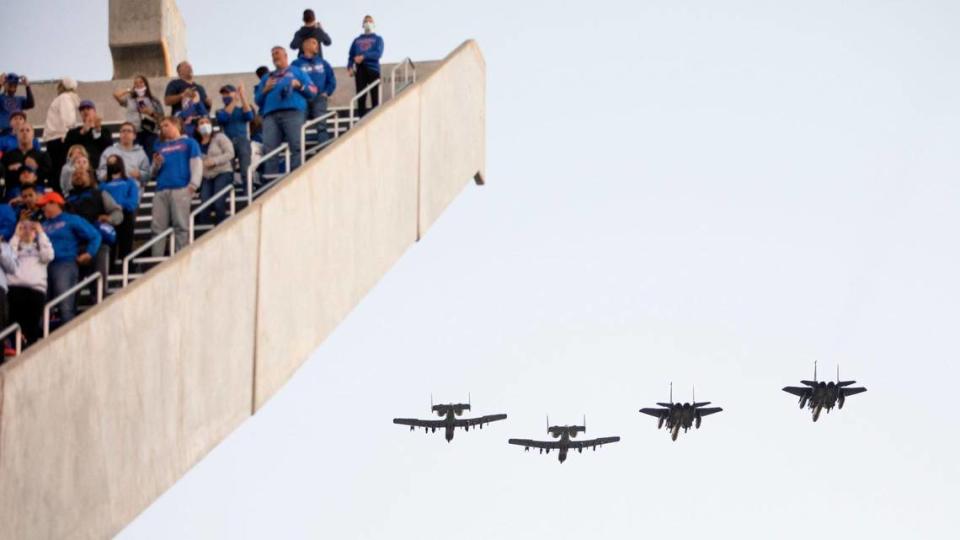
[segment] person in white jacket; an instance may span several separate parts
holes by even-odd
[[[0,328],[6,328],[9,317],[8,302],[7,295],[8,291],[7,274],[15,273],[18,269],[16,260],[10,246],[7,242],[0,241],[0,272]]]
[[[42,335],[41,320],[47,292],[47,264],[54,259],[54,250],[51,242],[37,221],[22,220],[18,224],[14,235],[9,244],[16,262],[16,271],[6,275],[9,285],[8,299],[12,321],[18,323],[28,344],[36,342]]]
[[[73,78],[65,77],[57,85],[58,96],[52,101],[48,109],[43,134],[47,151],[50,156],[52,164],[52,178],[58,178],[61,170],[66,160],[66,146],[64,142],[64,137],[69,130],[81,123],[78,108],[80,103],[80,99],[77,93],[77,83]]]

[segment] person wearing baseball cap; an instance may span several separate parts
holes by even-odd
[[[25,111],[33,108],[35,104],[33,93],[28,81],[27,77],[18,75],[14,73],[4,73],[0,75],[3,82],[3,92],[0,98],[0,134],[6,134],[10,132],[10,114],[19,111]],[[18,87],[21,82],[25,88],[25,96],[16,96]]]
[[[7,187],[6,193],[11,204],[16,204],[23,188],[27,186],[34,187],[42,195],[45,191],[45,187],[39,181],[37,173],[37,169],[30,164],[24,164],[19,170],[19,182],[15,185]]]
[[[76,80],[65,76],[57,85],[57,97],[53,100],[48,108],[43,132],[43,137],[51,162],[51,173],[53,178],[58,178],[61,170],[66,161],[66,154],[67,148],[64,139],[68,131],[80,124],[79,105],[81,101],[76,91],[78,86]]]
[[[255,114],[247,98],[245,88],[241,83],[237,88],[229,84],[221,87],[220,92],[223,101],[224,107],[216,112],[216,119],[224,133],[230,140],[233,145],[239,163],[241,174],[245,177],[250,166],[252,151],[248,128],[249,123],[254,120]]]
[[[94,102],[90,100],[81,100],[78,109],[80,114],[81,124],[69,130],[64,138],[64,145],[67,149],[76,144],[83,146],[87,151],[91,165],[98,166],[101,154],[112,145],[112,137],[108,128],[102,126],[102,119],[98,116]]]
[[[37,204],[42,209],[45,219],[42,225],[44,232],[49,238],[54,249],[54,257],[48,266],[48,298],[55,298],[76,285],[79,280],[79,265],[90,265],[98,252],[102,241],[100,232],[84,219],[74,214],[64,211],[65,201],[61,195],[50,190],[38,199]],[[76,295],[71,295],[58,304],[60,312],[60,324],[67,324],[76,314]]]

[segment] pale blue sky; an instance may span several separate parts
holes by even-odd
[[[478,2],[372,0],[364,4],[312,4],[335,41],[327,56],[339,66],[364,13],[376,15],[388,58],[439,59],[467,37],[478,38],[488,64],[488,186],[466,191],[278,395],[123,532],[121,538],[591,538],[668,537],[808,538],[811,533],[847,538],[952,538],[956,524],[948,513],[960,478],[956,393],[958,345],[960,114],[960,5],[949,1],[764,2],[760,1]],[[106,38],[106,2],[41,2],[6,5],[0,38],[4,66],[40,79],[68,73],[85,80],[108,78],[111,70]],[[242,71],[267,62],[270,44],[287,43],[306,4],[179,2],[188,26],[190,57],[199,73]],[[445,441],[390,424],[391,417],[426,415],[431,391],[437,400],[462,400],[471,391],[476,413],[508,412],[510,420]],[[542,437],[545,412],[560,424],[588,416],[589,435],[621,435],[623,442],[589,455],[573,455],[565,464],[505,444],[508,437]],[[809,377],[815,358],[826,376],[836,368],[870,388],[815,424],[780,387]],[[726,409],[675,443],[636,410],[665,399],[669,380],[682,400],[696,383],[699,397]],[[40,27],[52,35],[83,31],[68,47],[37,40],[14,56],[14,38]]]

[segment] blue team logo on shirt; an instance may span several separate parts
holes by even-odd
[[[50,221],[48,220],[43,223],[43,228],[45,232],[48,236],[66,226],[66,222],[62,220]]]

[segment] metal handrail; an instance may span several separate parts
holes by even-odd
[[[247,205],[251,204],[254,198],[253,187],[253,174],[259,165],[271,159],[281,152],[285,153],[286,172],[290,173],[290,148],[288,143],[284,143],[279,146],[267,154],[252,162],[248,168],[247,175]]]
[[[226,194],[229,193],[229,215],[232,216],[236,214],[236,202],[235,189],[231,184],[224,188],[215,194],[207,201],[203,203],[190,213],[188,227],[188,244],[192,244],[195,239],[195,219],[200,213],[208,208]]]
[[[396,85],[396,73],[402,66],[404,81],[409,80],[408,67],[412,68],[413,76],[410,84],[416,83],[416,67],[412,60],[408,57],[406,57],[392,69],[390,77],[391,81],[391,99],[395,97],[397,92]],[[406,87],[405,85],[401,90]]]
[[[20,356],[22,349],[22,345],[23,335],[21,327],[18,323],[14,323],[4,329],[0,334],[0,341],[4,340],[8,336],[12,333],[15,333],[15,348],[16,352],[15,356]],[[2,362],[2,358],[0,358],[0,362]]]
[[[170,240],[170,256],[172,257],[175,253],[175,240],[174,229],[171,227],[162,232],[125,257],[122,263],[122,287],[126,287],[129,282],[129,265],[139,254],[144,252],[162,239],[169,236]]]
[[[359,99],[363,98],[381,83],[381,79],[378,79],[367,86],[359,93],[352,98],[350,102],[350,128],[359,120],[355,118],[354,110]]]
[[[300,138],[301,158],[301,164],[306,162],[308,152],[306,146],[306,135],[307,129],[321,122],[325,122],[329,118],[338,114],[334,111],[330,111],[314,119],[309,120],[302,125]],[[311,150],[311,152],[317,152],[326,145],[322,144]],[[326,125],[324,124],[323,129],[326,130]],[[320,128],[317,128],[318,134]]]
[[[103,300],[103,291],[104,283],[102,274],[99,272],[95,272],[89,276],[44,305],[43,316],[43,337],[48,337],[50,332],[49,326],[50,322],[50,310],[69,296],[75,294],[95,280],[97,284],[97,305]]]

